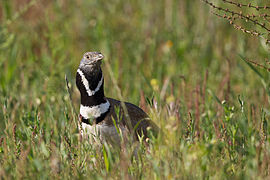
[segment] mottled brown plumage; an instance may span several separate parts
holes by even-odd
[[[158,132],[158,127],[152,122],[147,114],[141,109],[137,106],[133,104],[126,102],[122,103],[119,101],[111,98],[107,98],[104,94],[104,81],[102,71],[100,66],[102,60],[104,56],[100,53],[96,52],[89,52],[84,55],[79,67],[77,71],[76,80],[76,84],[81,94],[81,105],[80,109],[81,129],[80,130],[83,135],[87,135],[91,134],[96,141],[97,137],[103,140],[112,139],[119,143],[120,139],[116,126],[122,131],[125,136],[135,137],[135,139],[138,139],[138,135],[145,138],[150,137],[151,134],[155,136]]]
[[[129,129],[130,132],[131,129],[135,130],[136,134],[140,134],[138,135],[142,136],[142,132],[146,138],[150,134],[146,132],[151,130],[151,131],[155,136],[158,132],[158,128],[152,121],[149,117],[142,109],[135,105],[130,103],[126,102],[124,104],[128,113],[128,117],[124,115],[124,109],[122,106],[120,101],[111,98],[107,98],[111,105],[110,111],[103,121],[100,123],[103,123],[109,125],[113,125],[113,123],[112,116],[118,122],[122,124]],[[117,114],[117,108],[119,108],[119,114]],[[131,126],[130,128],[129,122],[130,120]]]

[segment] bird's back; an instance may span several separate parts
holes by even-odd
[[[117,100],[111,98],[107,98],[104,93],[104,80],[102,71],[101,66],[101,61],[104,57],[101,53],[97,52],[88,52],[84,54],[84,55],[80,63],[76,76],[76,84],[79,90],[81,95],[80,118],[81,125],[79,129],[82,135],[91,136],[95,139],[99,138],[103,140],[104,139],[113,139],[117,142],[121,141],[120,140],[119,135],[119,129],[128,137],[133,137],[134,134],[135,139],[139,139],[137,135],[143,136],[144,138],[151,137],[150,132],[153,132],[153,136],[158,133],[158,127],[153,123],[145,112],[137,106],[130,103],[125,102],[121,102]]]
[[[142,136],[142,132],[145,138],[150,136],[150,131],[155,135],[157,134],[158,130],[158,128],[152,121],[149,117],[142,109],[135,105],[131,103],[125,102],[121,104],[121,101],[116,100],[111,98],[107,98],[111,105],[111,108],[109,113],[102,123],[103,123],[110,126],[110,125],[114,125],[113,119],[118,124],[127,128],[130,132],[132,131],[141,136]],[[128,116],[124,115],[128,113]],[[125,107],[122,106],[124,105]]]

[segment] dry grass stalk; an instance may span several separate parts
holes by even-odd
[[[270,18],[269,12],[270,6],[266,5],[266,2],[263,6],[255,5],[254,6],[254,2],[247,2],[246,4],[232,1],[228,0],[223,0],[223,5],[216,5],[208,0],[201,0],[208,5],[213,9],[215,10],[211,12],[216,16],[220,18],[226,19],[234,28],[252,36],[255,36],[261,38],[265,41],[266,45],[270,45],[270,21],[269,16]],[[244,60],[254,65],[264,69],[270,72],[270,68],[264,65],[250,60],[246,59]],[[252,28],[248,29],[245,26],[249,23],[253,24]],[[269,60],[266,60],[266,64],[269,64]],[[254,11],[254,9],[256,9],[257,13],[252,11]],[[229,6],[228,8],[224,6]],[[253,12],[251,13],[248,12]],[[229,86],[228,89],[229,91]]]
[[[245,61],[246,61],[254,65],[264,69],[268,71],[269,72],[270,72],[270,68],[267,67],[252,60],[245,59]]]
[[[236,2],[227,0],[223,0],[224,3],[226,3],[234,5],[241,8],[241,7],[245,7],[254,8],[257,10],[263,9],[267,10],[265,9],[270,9],[270,7],[266,5],[262,6],[255,6],[250,3],[246,4]]]
[[[145,98],[144,92],[141,90],[140,93],[140,105],[139,105],[141,109],[145,111],[146,112],[148,112],[146,103]]]
[[[195,120],[196,119],[195,123],[195,127],[198,135],[200,138],[200,99],[199,101],[200,95],[200,88],[199,83],[196,87],[196,92],[195,90],[196,94],[195,109],[195,118],[196,116]]]
[[[229,22],[235,29],[240,30],[245,33],[262,38],[265,40],[266,44],[269,44],[270,42],[269,36],[270,32],[269,21],[268,17],[270,17],[270,15],[265,12],[260,12],[263,11],[267,11],[270,7],[266,5],[266,4],[262,6],[254,5],[251,2],[247,4],[240,3],[227,0],[223,0],[224,6],[227,4],[227,5],[231,5],[229,8],[221,7],[223,6],[218,6],[211,2],[207,0],[201,0],[215,10],[213,14],[220,18],[223,18],[229,21]],[[245,24],[249,23],[250,21],[254,26],[255,24],[254,28],[249,30],[245,27],[238,24]],[[245,13],[243,12],[250,11],[253,9],[255,9],[260,13],[256,14],[252,13],[252,14]],[[235,6],[239,8],[240,9],[239,11],[233,10],[235,9],[231,6]],[[258,31],[256,27],[260,27]]]

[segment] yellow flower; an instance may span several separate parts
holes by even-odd
[[[153,89],[157,91],[159,88],[157,79],[151,79],[150,83]]]
[[[170,40],[169,40],[166,42],[166,46],[169,48],[171,48],[173,46],[173,42]]]
[[[166,98],[166,103],[168,103],[168,104],[175,101],[175,99],[173,95],[170,95],[170,96]]]
[[[170,40],[168,40],[163,47],[163,51],[166,53],[169,53],[170,50],[173,45],[172,41]]]

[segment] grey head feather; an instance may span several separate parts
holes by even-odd
[[[105,57],[101,54],[103,53],[97,52],[86,52],[83,56],[83,57],[80,63],[79,68],[86,72],[86,73],[90,73],[90,74],[99,72],[100,70],[101,60]]]

